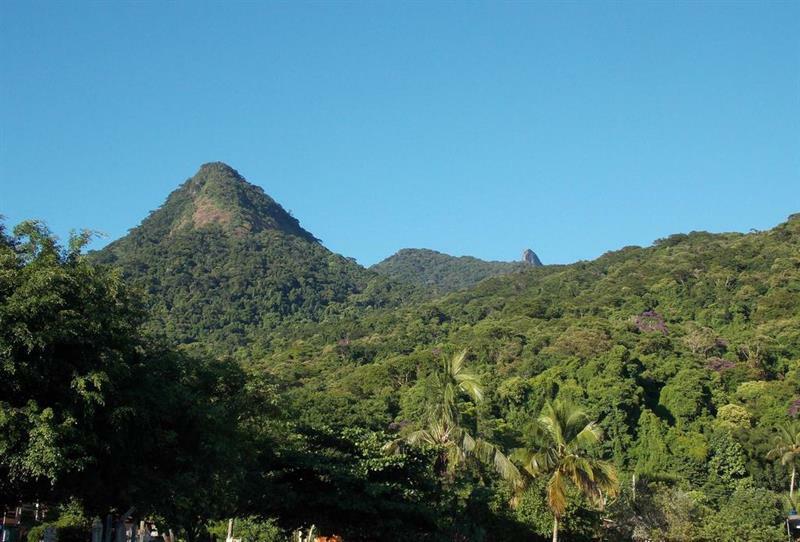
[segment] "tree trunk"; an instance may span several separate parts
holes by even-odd
[[[795,483],[796,471],[796,466],[792,464],[792,469],[790,485],[790,499],[793,499],[793,495]]]
[[[553,533],[552,542],[558,542],[558,517],[555,517],[554,520],[553,529]]]

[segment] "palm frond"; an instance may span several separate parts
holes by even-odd
[[[401,439],[397,439],[384,446],[385,451],[396,453],[405,445],[415,445],[426,444],[440,447],[441,453],[438,463],[451,472],[466,461],[469,456],[474,456],[480,461],[490,466],[505,479],[510,480],[516,489],[522,486],[523,480],[519,470],[497,447],[481,439],[476,439],[460,425],[461,417],[458,405],[459,393],[464,393],[477,403],[483,399],[483,392],[478,376],[466,368],[467,351],[465,350],[450,358],[442,361],[442,370],[430,375],[429,380],[431,392],[428,398],[430,402],[425,415],[424,428],[411,432]]]
[[[505,480],[510,481],[515,488],[522,486],[524,482],[521,473],[510,459],[498,449],[494,446],[493,461],[494,470]]]
[[[576,469],[571,474],[570,478],[575,485],[589,502],[595,505],[597,505],[601,497],[600,488],[595,484],[594,477],[594,472],[590,470]]]
[[[454,471],[458,466],[463,464],[466,460],[466,453],[461,447],[452,442],[446,447],[447,461],[447,467],[450,472]]]
[[[459,390],[467,394],[474,402],[478,403],[483,400],[483,389],[478,376],[466,367],[465,362],[468,350],[464,350],[452,358],[449,373],[452,379],[456,384]]]
[[[435,412],[436,419],[440,419],[452,424],[456,424],[460,417],[457,404],[457,397],[456,388],[450,383],[444,385],[442,392],[442,402],[436,405]]]
[[[532,477],[537,477],[541,472],[539,466],[539,462],[536,457],[537,453],[525,448],[520,448],[513,451],[512,457],[517,463],[521,465],[523,470],[527,472]]]
[[[429,430],[423,429],[422,429],[411,432],[405,439],[406,442],[411,445],[425,444],[432,445],[438,445],[442,443],[436,433],[431,433]]]
[[[595,483],[594,469],[591,461],[585,458],[573,456],[566,457],[562,464],[562,469],[580,491],[586,496],[591,497],[597,490]]]
[[[786,447],[782,445],[776,445],[776,447],[772,449],[767,453],[766,458],[769,459],[776,459],[782,457],[786,451]]]
[[[555,516],[559,518],[563,516],[565,512],[567,504],[566,487],[565,480],[560,471],[556,470],[548,482],[547,487],[547,495],[548,505],[553,512]]]
[[[581,429],[575,436],[573,440],[580,449],[587,449],[601,441],[603,436],[602,428],[601,428],[594,422],[590,422]]]
[[[557,446],[563,446],[565,443],[563,436],[562,426],[557,413],[555,412],[551,403],[547,403],[543,409],[542,412],[537,420],[537,424],[539,428],[552,443]]]
[[[794,463],[800,455],[800,423],[796,421],[782,425],[776,428],[777,433],[773,438],[773,448],[769,450],[766,456],[769,459],[776,459],[780,458],[782,464],[785,465]]]
[[[477,444],[475,440],[469,433],[467,430],[459,429],[458,441],[460,441],[460,445],[465,454],[472,454],[476,449]]]
[[[535,423],[532,437],[537,445],[533,450],[518,451],[515,456],[524,471],[534,477],[551,474],[547,485],[548,505],[557,517],[563,515],[567,501],[567,485],[572,484],[589,500],[599,506],[604,506],[606,496],[616,496],[618,492],[618,481],[616,471],[613,464],[592,458],[585,453],[590,447],[600,442],[603,436],[601,428],[594,422],[590,422],[583,411],[571,404],[557,400],[546,403]]]
[[[601,491],[613,498],[619,494],[619,482],[617,472],[615,467],[611,462],[600,460],[594,460],[593,463],[594,476],[595,482]]]
[[[577,406],[564,402],[559,401],[559,415],[563,418],[564,434],[565,441],[571,441],[582,431],[589,422],[588,418],[584,411]]]

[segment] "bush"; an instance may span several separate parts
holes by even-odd
[[[49,524],[41,524],[31,528],[28,532],[27,538],[27,542],[38,542],[44,538],[44,532],[47,527],[53,525],[48,523]]]
[[[57,521],[38,525],[30,529],[27,536],[27,542],[39,542],[44,539],[44,532],[49,527],[54,527],[56,530],[58,542],[85,542],[89,541],[91,536],[90,531],[85,525],[75,525],[59,526]]]
[[[58,542],[85,542],[89,541],[91,537],[90,528],[90,523],[85,516],[81,507],[77,502],[71,501],[58,508],[58,515],[56,520],[37,525],[29,530],[27,537],[27,542],[38,542],[43,539],[45,530],[49,527],[53,527],[56,529]]]
[[[264,519],[253,516],[234,519],[233,533],[233,537],[242,540],[242,542],[285,542],[288,538],[286,534],[277,526],[274,519]],[[208,526],[208,531],[218,540],[226,540],[228,521],[223,520],[214,522]]]
[[[754,487],[749,480],[743,480],[728,500],[713,517],[707,525],[705,534],[709,540],[717,540],[723,542],[737,542],[741,540],[747,540],[751,542],[780,542],[786,538],[782,524],[783,520],[780,499],[775,493],[763,488]]]

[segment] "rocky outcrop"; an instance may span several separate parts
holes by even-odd
[[[534,251],[528,248],[523,252],[522,257],[522,261],[528,264],[538,266],[542,266],[542,263]]]

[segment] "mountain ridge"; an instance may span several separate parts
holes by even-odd
[[[471,256],[454,256],[431,249],[405,248],[372,266],[369,269],[395,280],[428,289],[433,295],[444,294],[470,287],[487,278],[521,271],[540,266],[542,263],[487,261]]]

